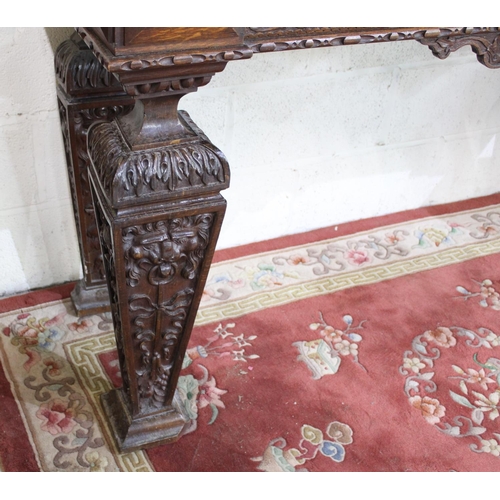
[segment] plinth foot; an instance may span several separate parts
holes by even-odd
[[[96,287],[90,288],[86,288],[85,283],[82,279],[77,284],[71,294],[71,298],[78,317],[100,314],[110,311],[110,302],[108,289],[106,284]]]
[[[160,413],[133,419],[125,402],[122,389],[115,389],[102,396],[102,403],[109,422],[114,440],[120,452],[129,452],[172,442],[177,440],[188,423],[188,418],[183,415],[174,398],[173,406],[165,407]]]

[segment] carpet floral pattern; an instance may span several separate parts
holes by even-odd
[[[497,421],[500,415],[500,336],[489,328],[481,327],[475,331],[458,326],[439,326],[412,339],[411,350],[405,351],[400,373],[405,376],[405,392],[411,405],[422,415],[425,420],[447,435],[458,438],[466,438],[470,449],[477,453],[489,453],[496,457],[500,457],[500,428]],[[474,293],[461,286],[456,287],[457,291],[464,295],[465,300],[479,295],[478,305],[484,308],[490,307],[498,312],[498,299],[499,295],[489,278],[476,285],[480,285],[480,292]],[[460,351],[459,355],[452,351]]]
[[[188,424],[179,442],[142,451],[120,454],[114,445],[100,402],[101,395],[122,384],[111,320],[108,314],[77,318],[69,298],[0,313],[0,424],[0,468],[6,470],[79,471],[436,471],[500,471],[500,205],[489,205],[427,217],[411,218],[332,238],[243,255],[213,264],[183,366],[177,390]]]

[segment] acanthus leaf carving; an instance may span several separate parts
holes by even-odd
[[[64,41],[59,46],[55,55],[55,72],[59,82],[65,89],[69,93],[74,93],[80,90],[87,91],[94,89],[107,90],[114,93],[124,93],[123,88],[114,75],[105,69],[92,52],[77,36]]]
[[[146,197],[165,196],[169,193],[213,186],[220,190],[228,186],[229,167],[225,157],[201,132],[194,124],[187,113],[179,112],[180,117],[193,135],[182,142],[140,151],[131,151],[125,141],[116,123],[102,123],[92,128],[89,135],[89,151],[97,174],[108,199],[116,206],[132,201],[138,197]]]

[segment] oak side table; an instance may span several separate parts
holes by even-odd
[[[434,55],[442,59],[463,46],[470,45],[479,62],[490,68],[500,68],[500,28],[258,28],[77,28],[72,38],[59,45],[55,58],[59,108],[84,275],[72,294],[73,303],[80,316],[111,310],[124,386],[103,396],[103,405],[120,451],[129,451],[173,441],[179,437],[186,422],[176,402],[177,381],[227,204],[219,192],[229,187],[229,165],[222,152],[210,141],[185,112],[178,111],[178,103],[183,96],[209,83],[214,74],[223,71],[229,62],[248,59],[260,53],[382,42],[415,41],[428,46]]]

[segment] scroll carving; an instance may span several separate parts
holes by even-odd
[[[145,411],[149,408],[161,408],[165,406],[167,395],[167,388],[177,347],[194,293],[193,288],[185,288],[164,302],[157,304],[153,303],[148,295],[132,295],[129,302],[129,310],[134,314],[133,325],[137,328],[133,334],[135,346],[140,356],[136,370],[141,410]],[[161,332],[156,332],[149,327],[158,322],[162,322],[163,328]]]
[[[255,52],[270,52],[287,50],[383,42],[406,40],[416,40],[423,44],[428,45],[436,56],[442,59],[446,58],[450,53],[465,45],[470,45],[472,49],[477,55],[480,62],[491,68],[499,68],[499,28],[427,28],[423,29],[413,28],[317,28],[313,27],[301,28],[286,28],[245,28],[245,42]]]
[[[239,50],[231,50],[215,52],[204,54],[181,55],[169,57],[142,59],[127,59],[120,63],[119,70],[124,71],[133,71],[139,69],[145,69],[154,66],[179,66],[189,64],[198,64],[210,62],[224,62],[241,59],[246,59],[252,57],[252,52],[245,48]]]
[[[222,63],[234,60],[251,58],[253,54],[249,48],[243,45],[239,45],[223,50],[209,50],[197,52],[191,54],[183,52],[179,54],[160,56],[154,53],[137,57],[117,57],[109,66],[110,72],[133,72],[157,68],[180,67],[210,63]],[[92,51],[99,60],[104,61],[105,58],[102,52],[103,48],[94,40],[90,41],[86,43],[92,44]],[[88,36],[85,28],[76,28],[81,37],[85,40]]]
[[[449,36],[441,37],[434,41],[420,40],[423,44],[427,45],[435,56],[441,59],[445,59],[453,52],[467,45],[469,45],[479,61],[487,67],[493,69],[500,68],[500,33],[493,33],[474,36],[456,37]]]
[[[246,32],[244,40],[254,53],[314,48],[396,41],[401,40],[418,40],[429,36],[431,31],[427,29],[366,27],[360,28],[354,27],[350,28],[320,27],[299,27],[295,28],[287,27],[285,28],[245,28]],[[444,34],[460,33],[459,28],[451,28],[445,30]]]
[[[141,412],[147,412],[154,408],[163,408],[166,402],[168,383],[178,346],[193,298],[199,272],[210,238],[210,232],[215,216],[209,213],[175,218],[169,220],[132,226],[122,230],[122,241],[125,264],[129,314],[131,321],[131,334],[135,359],[135,374],[137,378],[138,398]]]

